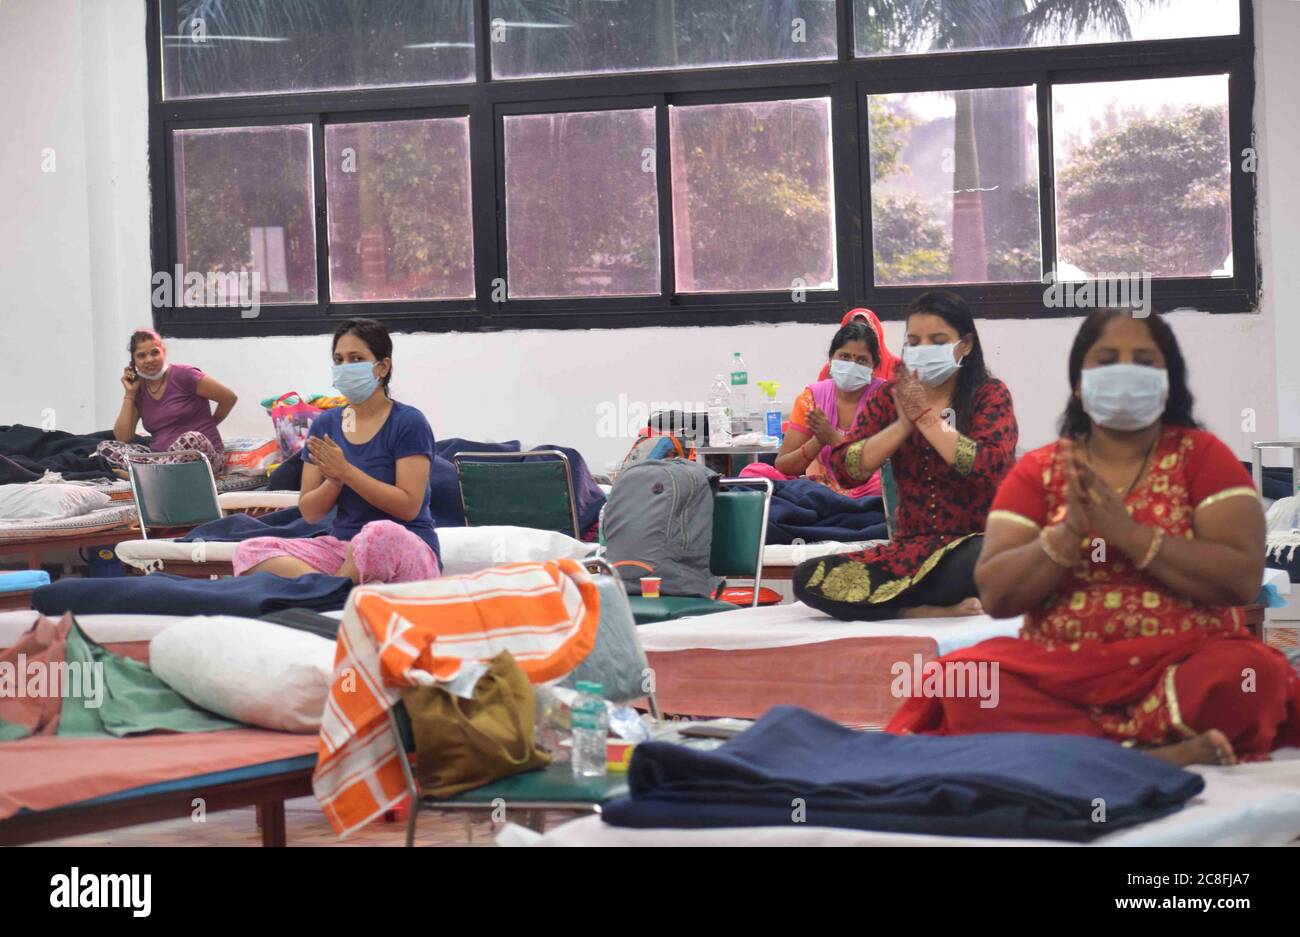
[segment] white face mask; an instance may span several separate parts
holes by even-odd
[[[147,372],[138,368],[136,370],[139,377],[147,381],[153,382],[162,378],[169,368],[169,364],[165,363],[157,372]]]
[[[903,362],[908,369],[914,371],[923,384],[934,387],[942,384],[954,375],[960,367],[960,362],[956,357],[957,343],[938,345],[908,345],[903,348]]]
[[[1162,415],[1166,406],[1169,390],[1168,372],[1162,368],[1130,364],[1115,364],[1082,371],[1080,394],[1084,410],[1095,423],[1106,428],[1126,432],[1144,429],[1154,424]]]
[[[832,360],[830,364],[830,374],[838,389],[847,393],[859,390],[866,386],[871,382],[873,375],[872,368],[845,360]]]

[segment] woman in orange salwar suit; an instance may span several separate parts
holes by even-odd
[[[978,699],[914,698],[907,700],[888,726],[890,731],[942,734],[1009,731],[1084,734],[1139,746],[1176,763],[1223,763],[1266,756],[1275,747],[1300,744],[1300,710],[1296,674],[1285,658],[1246,631],[1242,607],[1258,595],[1264,560],[1264,517],[1249,476],[1227,446],[1195,424],[1183,357],[1170,327],[1157,315],[1141,320],[1113,310],[1098,310],[1083,323],[1070,355],[1069,374],[1073,395],[1063,420],[1062,439],[1023,457],[1000,487],[989,516],[976,576],[984,609],[998,617],[1026,616],[1020,638],[993,639],[940,660],[998,664],[999,698],[994,708],[982,708]]]

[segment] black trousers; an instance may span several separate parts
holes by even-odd
[[[856,562],[848,558],[826,557],[807,561],[796,568],[793,574],[793,589],[797,599],[842,621],[870,621],[897,618],[902,609],[923,606],[949,607],[978,595],[974,575],[975,566],[982,548],[983,536],[979,535],[965,541],[949,553],[919,582],[889,601],[875,604],[836,601],[807,589],[807,583],[821,562]]]

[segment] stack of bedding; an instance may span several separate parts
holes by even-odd
[[[115,501],[110,493],[100,487],[57,483],[31,483],[0,485],[0,540],[26,540],[72,533],[86,533],[109,529],[131,523],[136,517],[135,503]]]

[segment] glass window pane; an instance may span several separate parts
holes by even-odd
[[[187,274],[226,275],[244,272],[259,274],[261,303],[312,303],[317,298],[311,126],[303,125],[177,130],[174,139],[178,256]],[[206,300],[192,305],[221,305]]]
[[[1039,281],[1042,276],[1035,90],[1032,86],[1007,88],[878,95],[868,96],[871,179],[871,204],[875,283],[882,285]]]
[[[835,289],[837,285],[830,141],[830,99],[813,99],[670,107],[676,282],[678,292],[777,291]]]
[[[1238,0],[1016,0],[1008,3],[1001,0],[854,0],[855,43],[857,56],[866,56],[1087,44],[1107,42],[1170,39],[1239,34],[1240,29]]]
[[[513,298],[643,295],[660,293],[659,250],[654,109],[645,109],[506,116],[504,122],[508,295]]]
[[[361,301],[471,298],[474,294],[468,117],[326,125],[325,132],[327,193],[329,217],[331,300]]]
[[[564,0],[491,0],[491,53],[493,77],[507,78],[687,68],[835,59],[837,52],[835,3],[824,0]]]
[[[1149,274],[1154,277],[1232,276],[1229,131],[1227,75],[1054,86],[1054,130],[1060,279],[1083,279],[1108,274]]]
[[[474,77],[473,4],[467,0],[411,0],[362,3],[349,0],[161,0],[164,97],[168,99],[331,90],[472,81]]]

